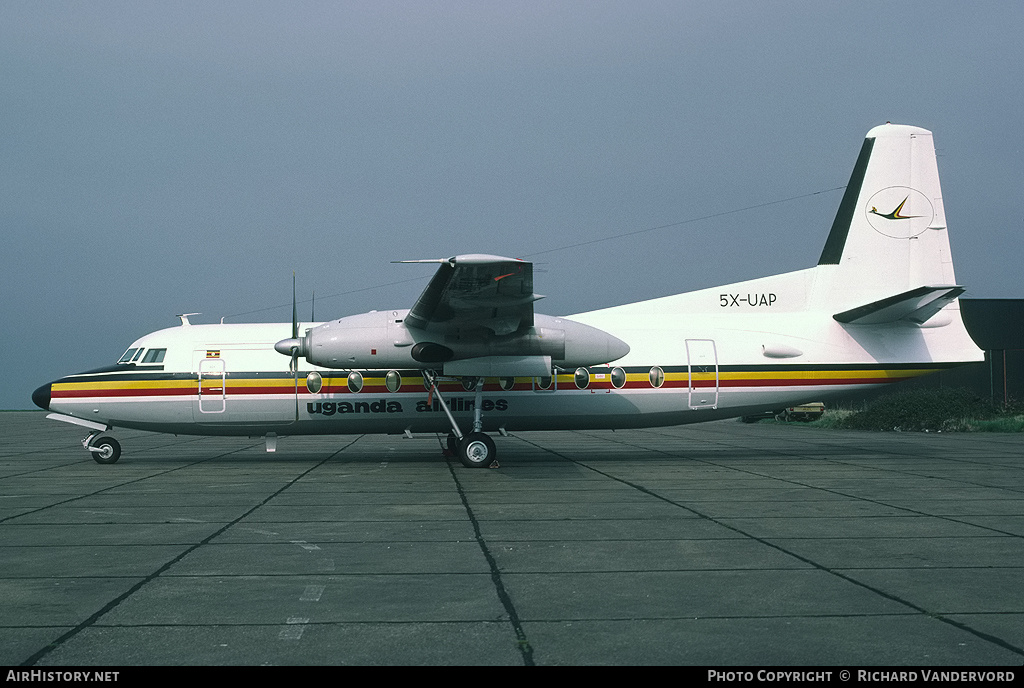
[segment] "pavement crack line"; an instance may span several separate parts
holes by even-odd
[[[743,530],[662,495],[644,486],[616,476],[528,440],[523,440],[533,446],[569,462],[644,493],[649,496],[689,512],[700,518],[725,528],[807,564],[818,570],[831,575],[909,608],[923,615],[954,627],[1023,657],[1024,649],[1016,646],[1000,638],[981,631],[936,612],[930,611],[909,601],[851,577],[763,538],[758,537]],[[660,450],[647,448],[612,438],[611,441],[638,449],[655,452],[671,458],[681,458]],[[718,465],[711,462],[701,462],[710,465]]]
[[[102,617],[145,586],[156,579],[191,553],[204,546],[285,491],[297,482],[332,459],[363,437],[357,436],[345,445],[314,465],[303,471],[258,503],[199,542],[189,547],[168,561],[124,592],[107,602],[104,606],[77,625],[33,654],[24,661],[20,666],[33,666],[52,652],[84,630],[94,625]],[[195,463],[200,463],[233,453],[234,451]],[[172,470],[179,470],[189,466],[183,466]]]
[[[517,645],[526,666],[535,666],[533,655],[533,649],[527,638],[517,611],[503,583],[500,570],[481,532],[478,521],[470,505],[465,491],[452,462],[448,459],[446,462],[461,501],[472,526],[476,541],[481,550],[490,570],[491,579],[495,587],[496,593],[508,616],[517,640]]]
[[[95,461],[88,455],[84,458],[73,460],[68,463],[47,466],[18,473],[10,473],[0,477],[0,481],[37,474],[41,474],[75,465],[90,465],[89,461]],[[201,441],[204,437],[182,438],[175,436],[175,440],[159,445],[148,446],[137,453],[142,453],[171,446]],[[41,449],[21,452],[10,457],[4,457],[10,459],[53,451],[52,446]]]
[[[150,474],[98,489],[86,494],[77,495],[54,503],[19,513],[0,519],[0,524],[32,514],[56,507],[64,506],[79,500],[99,495],[110,490],[116,489],[188,468],[252,448],[260,445],[252,444],[214,456],[203,459],[172,468]]]
[[[874,500],[849,492],[831,487],[826,487],[790,478],[785,478],[766,472],[755,471],[748,468],[738,468],[713,461],[683,456],[679,457],[659,449],[647,449],[670,458],[681,459],[758,477],[776,480],[800,487],[805,487],[848,499],[907,512],[916,516],[923,516],[991,531],[1001,536],[1016,537],[1020,539],[1021,535],[1011,530],[1004,530],[988,525],[983,525],[944,514],[931,514],[925,511],[905,507],[882,500]],[[991,488],[991,485],[983,485],[965,480],[885,468],[867,467],[871,470],[895,474],[903,477],[907,476],[940,480],[956,485],[964,484],[981,487]],[[860,464],[842,460],[825,458],[824,461],[837,466],[863,468]],[[799,459],[804,456],[791,451],[785,451],[780,455]],[[739,447],[742,445],[729,442],[720,442],[728,446]],[[666,437],[672,437],[663,433],[651,433]],[[639,448],[645,448],[638,445],[627,445]],[[622,440],[611,440],[623,444]]]

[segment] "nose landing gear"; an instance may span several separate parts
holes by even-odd
[[[119,443],[116,439],[107,436],[99,437],[100,432],[94,432],[82,441],[83,446],[92,454],[92,458],[99,464],[112,464],[117,462],[121,453],[121,447]]]

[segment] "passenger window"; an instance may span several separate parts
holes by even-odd
[[[363,376],[357,371],[352,371],[347,378],[347,383],[349,392],[354,393],[360,392],[363,386]]]
[[[627,380],[626,374],[623,368],[619,367],[614,367],[611,372],[611,380],[613,387],[620,389],[624,386]]]
[[[146,354],[141,363],[162,363],[166,352],[165,347],[160,349],[150,349]]]
[[[314,370],[307,375],[306,382],[307,389],[310,393],[315,394],[319,393],[322,388],[322,375]]]
[[[392,370],[386,374],[385,381],[386,388],[391,392],[398,392],[401,387],[402,380],[401,375],[398,371]]]
[[[663,369],[656,366],[651,368],[649,375],[650,383],[652,387],[659,388],[664,384],[665,376]]]

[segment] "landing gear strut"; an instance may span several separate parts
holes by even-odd
[[[471,468],[489,467],[496,463],[496,449],[493,440],[482,431],[482,394],[484,378],[476,378],[475,393],[473,431],[464,436],[438,389],[435,375],[430,371],[423,372],[431,386],[431,393],[436,395],[452,427],[447,439],[448,450],[459,457],[464,466]]]

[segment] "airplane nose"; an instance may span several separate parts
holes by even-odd
[[[49,408],[51,397],[51,384],[48,384],[41,386],[32,393],[32,402],[43,410],[49,410]]]

